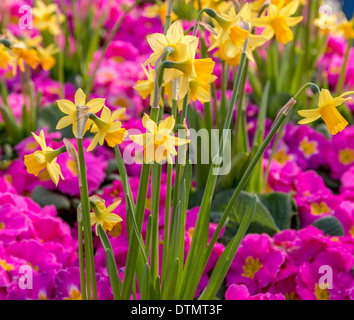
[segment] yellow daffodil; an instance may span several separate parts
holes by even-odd
[[[111,231],[115,225],[121,222],[122,218],[116,214],[111,212],[116,209],[121,202],[121,200],[117,201],[106,208],[105,201],[101,198],[97,196],[93,196],[89,198],[90,202],[90,207],[94,211],[90,213],[91,222],[91,226],[96,224],[95,229],[96,235],[98,235],[98,226],[99,224],[103,227],[104,231]]]
[[[321,33],[325,35],[326,35],[330,32],[332,32],[335,27],[336,22],[338,18],[337,15],[334,14],[320,13],[318,18],[314,19],[314,25],[319,28]]]
[[[26,167],[28,172],[36,176],[45,169],[47,169],[49,175],[53,182],[57,185],[61,177],[64,181],[64,178],[61,172],[59,165],[56,161],[58,155],[63,152],[61,149],[55,150],[51,148],[46,146],[46,144],[43,130],[42,129],[39,136],[33,133],[32,134],[34,138],[40,146],[42,150],[36,150],[33,154],[25,155],[24,158],[24,163]]]
[[[234,40],[229,37],[219,49],[216,53],[216,56],[218,56],[228,64],[231,65],[238,65],[244,48],[244,42],[240,45],[236,45]],[[262,46],[267,40],[265,37],[257,35],[249,34],[247,46],[246,51],[246,55],[249,60],[254,63],[253,51],[258,47]]]
[[[195,52],[193,47],[189,46],[187,49],[186,60],[180,63],[178,67],[181,72],[182,70],[182,75],[180,76],[179,91],[179,99],[183,99],[186,95],[189,89],[190,83],[192,80],[196,80],[201,83],[210,83],[212,73],[214,68],[215,62],[210,58],[199,59],[195,59]],[[196,67],[198,68],[199,74],[197,79]]]
[[[97,133],[86,151],[90,151],[94,149],[98,143],[103,146],[104,139],[111,148],[123,142],[124,138],[127,134],[127,131],[122,127],[122,123],[117,120],[125,111],[125,108],[118,109],[112,113],[106,106],[104,106],[100,118],[95,117],[94,123],[91,129],[91,132]]]
[[[262,35],[269,39],[273,38],[274,34],[278,42],[285,44],[293,40],[293,33],[290,27],[294,26],[302,21],[302,16],[296,17],[290,17],[295,14],[299,5],[299,0],[294,0],[284,7],[280,9],[275,5],[270,4],[268,8],[268,15],[257,18],[252,19],[253,26],[260,27],[265,27]]]
[[[354,39],[354,17],[353,19],[349,21],[344,17],[342,22],[339,23],[336,27],[337,30],[348,40]]]
[[[56,127],[57,131],[70,125],[72,125],[73,134],[77,137],[77,106],[80,105],[88,107],[88,112],[92,113],[96,113],[100,111],[103,107],[106,100],[101,98],[96,98],[91,100],[86,103],[86,96],[82,89],[78,89],[75,94],[75,103],[65,99],[58,100],[57,103],[59,108],[66,116],[60,119]],[[86,128],[85,126],[84,134],[90,127],[92,121],[88,119],[86,123]]]
[[[55,58],[53,57],[59,50],[60,49],[53,44],[50,44],[47,48],[39,47],[41,46],[37,47],[40,63],[41,65],[44,70],[51,70],[54,66],[56,62]]]
[[[155,4],[147,6],[142,14],[143,16],[151,18],[160,17],[161,20],[163,24],[165,24],[167,9],[167,1],[164,2],[157,0]],[[173,11],[171,15],[171,20],[172,22],[176,20],[177,16]]]
[[[11,57],[9,53],[7,48],[2,44],[0,42],[0,69],[6,69],[11,61]]]
[[[36,3],[36,7],[32,9],[32,11],[34,18],[34,23],[37,28],[41,31],[48,30],[52,35],[56,36],[60,34],[60,26],[65,20],[65,16],[59,12],[57,4],[52,4],[46,5],[43,1],[39,0]]]
[[[203,103],[210,101],[210,84],[216,80],[216,76],[212,75],[213,69],[212,64],[205,63],[204,59],[196,59],[194,62],[195,71],[196,77],[190,81],[189,88],[189,96],[191,100],[195,101],[197,100]]]
[[[174,135],[173,131],[175,123],[175,120],[173,116],[170,116],[161,121],[158,125],[153,121],[150,118],[147,114],[145,114],[142,121],[144,126],[147,130],[147,132],[139,135],[130,135],[131,140],[139,145],[143,146],[144,152],[144,159],[145,163],[150,163],[154,161],[158,163],[162,161],[167,159],[167,163],[173,163],[173,156],[177,155],[175,147],[187,144],[189,140],[179,138]]]
[[[307,124],[313,122],[321,117],[324,121],[330,133],[330,134],[334,135],[343,130],[349,124],[344,118],[339,112],[336,107],[340,106],[342,104],[346,101],[351,99],[351,97],[347,98],[343,98],[350,95],[354,95],[354,91],[344,93],[340,96],[336,98],[333,98],[328,90],[322,88],[320,95],[318,104],[318,108],[314,109],[306,110],[302,110],[298,111],[299,115],[305,118],[297,122],[300,124]]]
[[[145,63],[146,66],[149,63],[154,66],[156,61],[160,58],[164,51],[166,47],[170,47],[174,49],[174,53],[168,56],[168,60],[178,62],[185,59],[186,47],[192,46],[196,51],[198,44],[198,38],[194,36],[188,35],[185,36],[181,21],[177,20],[170,26],[166,34],[155,33],[147,36],[147,41],[154,52],[150,55],[149,59]],[[170,70],[165,70],[165,76],[167,72]]]
[[[234,8],[231,8],[228,14],[223,13],[218,16],[214,18],[218,24],[214,29],[216,35],[212,35],[212,44],[209,49],[209,51],[213,50],[214,48],[219,47],[228,39],[233,29],[234,29],[234,37],[240,37],[244,40],[249,36],[249,31],[242,29],[236,26],[242,21],[246,22],[250,20],[250,13],[248,3],[246,3],[236,15]]]
[[[150,64],[148,64],[148,70],[146,69],[144,65],[142,65],[143,70],[146,76],[147,80],[138,80],[136,85],[134,87],[139,93],[140,96],[144,99],[146,99],[150,94],[150,105],[152,105],[154,93],[155,79],[155,72],[152,68]]]
[[[25,70],[24,63],[25,62],[33,69],[35,69],[38,65],[40,60],[39,59],[38,53],[34,48],[28,49],[22,41],[17,41],[12,44],[11,49],[11,54],[12,54],[14,58],[13,69],[13,73],[15,76],[17,69],[17,64],[22,72],[26,71]]]

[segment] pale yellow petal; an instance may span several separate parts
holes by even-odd
[[[299,1],[297,0],[292,0],[291,2],[280,10],[280,15],[283,17],[288,17],[295,14],[299,6]]]
[[[80,105],[85,105],[86,103],[86,96],[82,89],[80,88],[76,91],[75,96],[75,104],[77,105],[82,104]]]
[[[114,203],[107,207],[106,211],[107,213],[111,213],[116,208],[120,205],[121,201],[122,200],[119,200],[115,202]]]
[[[57,124],[56,129],[59,130],[66,127],[70,125],[74,122],[74,118],[72,116],[68,115],[69,116],[65,116],[60,119]]]
[[[166,129],[170,131],[172,131],[174,127],[175,123],[175,120],[173,116],[170,116],[166,118],[159,123],[158,127],[159,131],[161,129]]]
[[[76,107],[74,103],[70,101],[65,99],[62,99],[57,101],[58,106],[61,111],[66,114],[71,114],[75,112],[76,112]]]
[[[95,113],[99,112],[103,107],[105,102],[105,99],[101,98],[95,98],[86,103],[86,106],[90,107],[90,112]]]
[[[158,33],[153,33],[155,34],[148,35],[146,38],[146,39],[152,50],[156,53],[162,53],[163,49],[168,46],[168,42],[165,35]]]

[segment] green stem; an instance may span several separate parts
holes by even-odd
[[[352,40],[348,40],[346,52],[344,57],[344,61],[342,67],[340,77],[338,81],[337,88],[336,92],[338,97],[340,95],[343,88],[347,72],[347,65],[348,65],[350,49],[352,48],[354,39],[350,39]]]
[[[165,23],[164,30],[164,31],[165,36],[171,24],[171,20],[173,5],[173,0],[167,0],[167,7]]]
[[[152,164],[151,185],[151,209],[152,223],[151,258],[150,256],[152,277],[153,281],[159,276],[159,204],[160,196],[161,174],[161,168],[162,170],[161,164],[157,163]]]
[[[170,219],[172,192],[172,180],[173,164],[167,163],[167,173],[166,192],[165,213],[164,228],[163,247],[162,268],[162,272],[161,274],[163,280],[166,274],[166,266],[168,253],[169,241],[170,233],[169,235],[170,225]],[[172,116],[176,118],[178,107],[178,102],[176,99],[172,99]]]
[[[87,293],[88,295],[88,299],[90,299],[90,282],[92,285],[92,291],[93,299],[96,300],[97,298],[97,289],[95,272],[94,257],[92,237],[92,232],[90,220],[90,212],[89,197],[87,181],[87,177],[85,161],[83,145],[83,138],[77,138],[77,143],[79,160],[80,170],[80,187],[81,203],[83,216],[84,234],[86,258]]]
[[[77,222],[78,224],[78,237],[79,253],[79,257],[80,277],[80,282],[81,294],[82,300],[86,300],[86,295],[85,276],[85,268],[84,264],[83,247],[83,240],[82,229],[83,231],[82,222],[82,218],[83,217],[79,218],[79,212],[78,214]]]

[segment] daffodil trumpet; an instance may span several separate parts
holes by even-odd
[[[57,157],[62,153],[66,151],[66,145],[58,149],[54,150],[46,145],[46,143],[43,130],[42,129],[39,136],[33,133],[32,134],[34,138],[41,148],[41,150],[38,150],[31,154],[24,156],[24,163],[27,169],[28,173],[33,174],[36,176],[45,169],[47,170],[50,177],[55,184],[58,185],[60,178],[64,180],[59,164],[56,161]]]

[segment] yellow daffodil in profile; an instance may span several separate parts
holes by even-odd
[[[212,75],[213,67],[211,63],[203,61],[205,59],[197,59],[194,61],[194,65],[196,77],[190,81],[189,88],[189,96],[191,100],[195,101],[197,100],[203,103],[210,101],[210,84],[216,80],[216,76]]]
[[[100,118],[94,116],[94,124],[92,125],[91,132],[97,133],[92,140],[92,141],[87,150],[90,151],[94,149],[98,143],[103,146],[104,140],[107,142],[108,146],[113,147],[123,142],[124,139],[128,132],[122,127],[122,123],[117,120],[125,111],[125,108],[118,109],[112,113],[106,106],[104,106]]]
[[[349,21],[344,17],[343,16],[342,22],[339,23],[336,28],[345,38],[345,39],[349,40],[354,39],[354,17],[353,19]]]
[[[25,62],[33,69],[35,69],[38,65],[40,61],[38,54],[38,53],[34,48],[28,49],[22,41],[15,41],[11,47],[11,54],[12,54],[14,58],[13,69],[13,74],[16,75],[17,71],[17,64],[22,72],[26,71],[25,70],[24,62]]]
[[[70,125],[72,125],[73,134],[76,138],[77,135],[77,106],[79,105],[88,107],[88,112],[92,113],[96,113],[100,111],[103,107],[106,99],[100,98],[96,98],[86,102],[86,96],[82,89],[78,89],[75,94],[75,103],[65,99],[58,100],[57,103],[59,108],[66,116],[60,119],[56,127],[57,131]],[[88,119],[86,123],[85,132],[90,128],[92,121]]]
[[[340,97],[333,98],[330,93],[327,89],[322,89],[320,95],[317,109],[302,110],[298,111],[299,115],[305,118],[297,122],[300,124],[307,124],[313,122],[321,117],[324,121],[327,127],[330,134],[335,135],[346,127],[349,124],[339,112],[336,107],[340,106],[342,104],[346,101],[351,99],[351,97],[345,99],[345,97],[350,95],[354,95],[354,91],[343,93]]]
[[[198,81],[200,83],[210,83],[212,74],[214,68],[215,62],[210,58],[199,59],[195,59],[195,52],[193,47],[188,47],[187,49],[186,60],[182,62],[178,65],[178,69],[183,72],[180,77],[179,90],[179,99],[183,99],[188,92],[190,86],[190,82],[194,80]],[[196,73],[196,67],[198,70],[199,74]]]
[[[250,21],[250,15],[249,6],[247,2],[236,15],[235,8],[231,8],[228,14],[223,13],[218,16],[214,18],[218,25],[214,28],[215,34],[211,38],[212,43],[210,47],[209,46],[209,51],[213,50],[214,48],[219,47],[229,38],[231,32],[234,32],[234,36],[244,40],[248,37],[249,31],[237,27],[241,20],[245,22]]]
[[[58,6],[54,3],[46,5],[43,1],[39,0],[36,3],[36,7],[32,9],[32,11],[34,18],[34,23],[37,28],[41,31],[48,30],[52,35],[56,36],[60,34],[60,24],[65,21],[65,16],[59,12]]]
[[[43,170],[47,169],[49,175],[53,182],[58,186],[59,178],[64,179],[60,169],[59,165],[56,161],[58,155],[65,151],[62,149],[54,150],[46,145],[45,137],[42,129],[39,136],[35,135],[37,134],[32,133],[33,137],[40,146],[42,150],[38,150],[31,154],[24,156],[24,163],[27,169],[28,173],[33,174],[36,176]]]
[[[274,35],[279,43],[285,44],[293,40],[293,33],[290,27],[294,26],[302,21],[303,16],[295,17],[290,17],[297,12],[299,4],[299,0],[294,0],[284,7],[280,9],[274,4],[270,4],[268,8],[268,15],[257,18],[252,19],[253,26],[258,27],[265,27],[265,28],[262,34],[264,36],[268,39],[272,39]]]
[[[174,135],[173,131],[175,123],[175,120],[173,116],[170,116],[161,121],[158,125],[146,114],[145,114],[142,121],[143,125],[147,130],[147,132],[139,135],[130,135],[131,140],[139,145],[143,146],[144,152],[144,163],[150,163],[154,161],[160,164],[162,161],[167,159],[167,163],[173,163],[173,159],[172,157],[177,155],[176,146],[180,146],[189,143],[189,140],[179,138]]]
[[[104,231],[111,231],[115,225],[121,222],[122,218],[116,214],[112,213],[118,206],[121,202],[121,199],[115,202],[106,208],[105,201],[101,198],[97,196],[92,196],[89,198],[90,202],[90,207],[94,211],[90,213],[91,226],[96,225],[95,228],[96,235],[98,235],[98,226],[99,224],[103,227]]]
[[[148,80],[138,80],[135,86],[134,85],[134,89],[138,91],[139,95],[144,99],[146,99],[150,94],[150,105],[152,105],[154,93],[155,79],[155,72],[152,68],[150,64],[148,64],[148,70],[146,69],[144,65],[142,65],[143,70],[147,79]]]
[[[43,69],[47,71],[52,69],[54,66],[56,62],[55,58],[53,56],[57,53],[59,52],[59,48],[54,45],[55,44],[50,44],[48,47],[44,48],[39,46],[37,49],[40,63]]]

